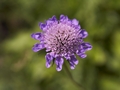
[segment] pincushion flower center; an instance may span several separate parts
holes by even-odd
[[[54,26],[50,28],[49,29],[45,34],[45,39],[46,37],[45,42],[46,46],[50,48],[52,52],[55,52],[57,54],[63,54],[70,53],[74,53],[75,50],[77,50],[80,43],[79,42],[80,37],[81,36],[77,35],[77,29],[75,32],[74,28],[69,27],[71,26],[59,24],[56,26]]]

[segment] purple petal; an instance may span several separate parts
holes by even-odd
[[[71,26],[72,25],[72,21],[70,19],[66,21],[66,24]]]
[[[71,70],[72,69],[75,69],[75,65],[70,65]]]
[[[74,62],[69,60],[70,67],[71,69],[75,69],[75,66]]]
[[[61,71],[62,69],[62,65],[58,64],[56,68],[57,71]]]
[[[69,65],[70,63],[70,68],[73,69],[75,69],[75,65],[79,64],[78,63],[78,61],[75,56],[76,55],[72,55],[72,57],[71,55],[69,60],[68,58]]]
[[[51,28],[49,27],[51,26],[58,23],[57,18],[56,20],[56,16],[54,16],[45,22],[47,23],[47,27]]]
[[[39,23],[40,29],[43,30],[44,30],[44,29],[46,26],[47,25],[43,23]]]
[[[60,16],[60,22],[64,22],[69,20],[67,16],[61,15]]]
[[[57,21],[55,14],[51,19],[50,17],[50,20],[55,22],[56,21]]]
[[[64,21],[66,17],[64,15],[60,15],[60,21]]]
[[[77,25],[73,27],[76,29],[79,30],[81,29],[81,26],[79,25]]]
[[[75,19],[73,19],[72,22],[72,24],[76,25],[80,24],[78,23],[80,22]]]
[[[91,50],[92,49],[92,45],[91,44],[86,42],[87,43],[83,43],[81,44],[84,50]]]
[[[84,49],[80,49],[76,51],[77,56],[78,55],[85,52],[85,50]]]
[[[47,25],[51,25],[53,22],[54,21],[48,20],[46,21]]]
[[[42,34],[40,33],[34,33],[30,35],[32,36],[31,37],[35,39],[36,40],[40,40],[42,36]]]
[[[83,37],[81,38],[86,38],[88,36],[88,32],[86,30],[82,29],[80,33],[80,35]]]
[[[45,57],[46,59],[46,66],[48,69],[51,65],[51,61],[52,63],[53,58],[48,52]]]
[[[77,56],[80,56],[82,58],[86,58],[88,56],[84,53],[82,53]]]
[[[32,50],[35,52],[41,51],[40,50],[45,48],[44,45],[44,44],[37,43],[33,46]]]
[[[66,60],[70,59],[70,56],[67,54],[65,54],[64,57]]]
[[[72,60],[74,64],[77,65],[78,64],[78,60],[76,59],[75,55],[73,55],[69,58],[71,58],[71,62]]]
[[[76,52],[77,55],[80,55],[81,53],[85,53],[85,48],[84,50],[82,45],[80,45],[78,50]]]
[[[61,71],[62,70],[62,66],[64,62],[64,59],[62,57],[58,56],[58,58],[57,56],[55,62],[57,66],[56,69],[57,71]]]

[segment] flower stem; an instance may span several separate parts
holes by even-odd
[[[67,73],[70,79],[74,84],[80,88],[82,89],[80,90],[85,90],[85,89],[82,85],[75,81],[73,77],[66,64],[65,62],[64,65],[64,66]]]

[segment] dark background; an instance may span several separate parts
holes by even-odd
[[[40,22],[42,22],[55,15],[59,18],[60,14],[65,14],[71,19],[75,18],[78,19],[82,28],[86,29],[89,35],[84,41],[89,42],[94,46],[92,50],[87,52],[87,58],[83,59],[78,57],[79,63],[74,70],[70,70],[73,77],[77,82],[82,84],[87,90],[120,90],[120,0],[0,0],[0,90],[82,90],[73,83],[70,79],[64,67],[60,73],[56,71],[55,65],[48,69],[45,66],[45,49],[37,53],[34,53],[31,48],[36,41],[30,37],[31,33],[40,31],[38,24]],[[69,66],[67,62],[65,63]]]

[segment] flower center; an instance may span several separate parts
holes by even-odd
[[[72,27],[65,24],[60,23],[55,25],[54,25],[49,28],[44,34],[45,39],[44,40],[45,46],[47,49],[48,47],[50,51],[54,52],[54,53],[59,55],[72,54],[76,52],[76,49],[77,51],[80,45],[80,39],[81,41],[79,33],[80,31],[77,30]]]

